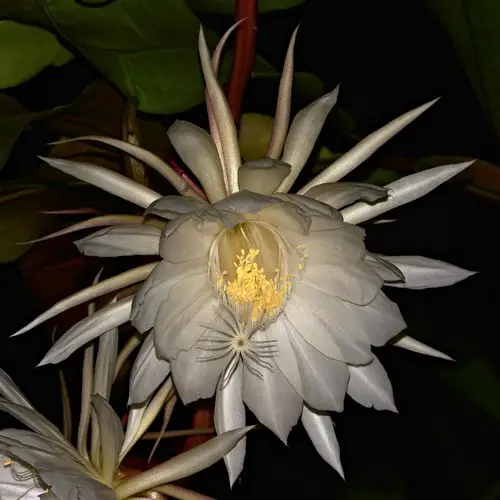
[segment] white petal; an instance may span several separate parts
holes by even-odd
[[[413,289],[420,289],[449,286],[463,280],[476,273],[473,271],[466,270],[445,262],[420,256],[381,256],[384,260],[397,267],[403,274],[405,278],[405,283],[386,283],[390,286]],[[370,262],[367,263],[375,266],[374,270],[384,279],[394,280],[392,274],[383,265],[379,264]]]
[[[343,406],[349,375],[348,367],[342,362],[326,357],[304,340],[293,327],[288,329],[289,336],[289,340],[295,353],[295,357],[300,377],[301,389],[299,392],[307,404],[314,408],[319,410],[336,411],[343,412]]]
[[[189,185],[186,181],[179,176],[174,169],[160,158],[152,153],[134,144],[116,139],[102,136],[83,136],[78,138],[66,139],[58,142],[54,144],[64,143],[74,141],[94,141],[103,143],[119,149],[123,151],[149,166],[155,170],[161,175],[166,178],[179,193],[183,195],[199,198],[199,196]]]
[[[286,444],[288,435],[292,428],[297,422],[302,409],[302,400],[281,372],[272,358],[265,358],[271,365],[272,369],[259,367],[261,378],[244,367],[244,384],[243,395],[244,401],[260,422],[272,431]],[[267,340],[264,333],[258,330],[252,338],[256,341]]]
[[[158,255],[161,230],[154,226],[141,224],[142,225],[123,225],[102,229],[82,239],[74,242],[80,252],[87,256],[109,257],[143,255]]]
[[[390,381],[384,368],[378,359],[374,355],[373,360],[370,364],[362,366],[349,366],[350,377],[347,389],[348,395],[360,404],[369,408],[373,408],[379,410],[387,410],[397,412],[394,402],[392,386]]]
[[[245,410],[242,397],[243,383],[243,368],[240,362],[228,382],[217,390],[215,403],[214,420],[216,430],[218,434],[222,433],[245,426]],[[240,474],[243,468],[246,448],[246,439],[244,436],[232,450],[223,458],[228,472],[230,484],[231,488]]]
[[[168,220],[174,219],[182,215],[187,214],[208,208],[209,204],[203,200],[191,197],[179,196],[165,196],[151,204],[145,211],[145,215],[152,214]]]
[[[5,398],[15,404],[29,408],[33,408],[31,404],[25,395],[21,391],[17,386],[12,379],[4,370],[0,368],[0,394]]]
[[[51,348],[47,353],[38,366],[40,366],[51,363],[56,364],[70,356],[76,350],[83,345],[106,332],[123,324],[130,320],[132,297],[128,297],[115,303],[109,305],[99,310],[92,315],[80,321],[66,332]]]
[[[405,336],[400,339],[395,341],[393,345],[399,347],[407,349],[417,353],[439,358],[447,360],[453,361],[453,359],[447,355],[409,336]]]
[[[124,432],[119,418],[107,401],[99,395],[94,395],[92,399],[92,404],[97,416],[101,440],[102,466],[102,474],[107,484],[112,484],[118,462],[119,453],[124,441]]]
[[[293,73],[294,62],[293,58],[296,38],[298,30],[298,26],[294,31],[290,40],[280,81],[277,104],[271,137],[266,156],[276,159],[280,157],[286,139],[290,115],[291,99],[292,95]]]
[[[152,203],[161,197],[160,194],[122,175],[105,168],[95,165],[87,163],[76,162],[53,158],[38,157],[51,166],[78,179],[91,184],[123,199],[146,209]]]
[[[310,289],[305,290],[298,286],[292,296],[288,301],[284,311],[287,318],[305,341],[324,355],[335,360],[355,364],[365,364],[371,361],[372,357],[369,343],[364,332],[356,320],[345,308],[345,303],[339,299],[332,298],[326,303],[320,303],[316,300],[307,300],[317,291]]]
[[[143,220],[143,216],[127,215],[116,214],[118,215],[110,215],[94,217],[94,218],[74,224],[61,230],[40,238],[24,242],[21,244],[28,244],[40,242],[77,231],[98,227],[122,224],[142,224]]]
[[[153,334],[149,334],[144,341],[138,353],[131,370],[130,378],[129,405],[144,403],[166,378],[170,372],[170,365],[168,361],[158,358],[155,351]]]
[[[183,262],[204,257],[208,263],[209,250],[216,236],[224,228],[224,223],[218,215],[204,213],[200,214],[187,214],[179,217],[168,223],[163,232],[160,243],[160,255],[165,259],[174,263]]]
[[[256,213],[260,210],[270,205],[278,203],[280,202],[273,197],[264,195],[246,190],[242,190],[237,193],[214,204],[212,208],[221,211],[235,212],[239,214],[244,213]]]
[[[99,346],[96,361],[93,392],[103,397],[104,399],[109,400],[114,377],[118,352],[118,328],[114,328],[109,331],[104,333],[99,339]]]
[[[200,278],[207,274],[207,263],[205,259],[200,259],[193,261],[189,261],[175,264],[165,261],[160,262],[134,296],[131,317],[132,324],[142,333],[152,328],[157,314],[161,305],[166,301],[170,293],[171,288],[176,284],[191,276],[199,276]]]
[[[305,164],[313,148],[320,133],[326,118],[337,101],[339,86],[331,92],[321,97],[299,112],[294,119],[291,126],[285,142],[283,155],[281,159],[286,163],[290,164],[292,168],[290,175],[284,180],[277,190],[279,192],[288,192],[297,178]]]
[[[361,200],[369,203],[373,203],[387,197],[388,190],[385,188],[368,184],[359,183],[338,182],[334,183],[327,183],[318,185],[313,187],[303,194],[306,196],[327,204],[338,210],[359,200]]]
[[[230,109],[224,94],[217,81],[212,65],[208,49],[202,28],[200,28],[199,37],[199,44],[200,60],[212,111],[217,127],[224,159],[224,165],[227,175],[230,193],[234,193],[238,191],[238,179],[237,177],[238,169],[241,163],[237,133]]]
[[[212,295],[205,277],[194,276],[186,278],[172,287],[168,298],[161,306],[155,320],[154,329],[155,345],[159,356],[167,359],[176,358],[180,351],[190,349],[207,329],[206,325],[212,324],[216,325],[219,319],[215,314],[219,303]]]
[[[366,137],[350,150],[337,160],[330,165],[323,171],[298,191],[298,194],[303,194],[316,185],[326,183],[337,181],[353,170],[368,158],[384,144],[434,104],[439,99],[435,99],[404,114]]]
[[[209,440],[209,441],[177,456],[160,465],[133,477],[122,483],[115,488],[116,498],[128,498],[144,490],[151,489],[159,485],[175,481],[194,474],[209,467],[222,458],[233,449],[236,445],[254,426],[249,426],[243,428],[227,432]]]
[[[319,455],[344,478],[344,474],[340,459],[340,447],[334,429],[332,420],[328,413],[319,412],[310,408],[305,404],[303,408],[301,420],[307,433]]]
[[[80,291],[58,302],[48,310],[36,318],[23,328],[11,336],[16,336],[26,332],[57,315],[69,309],[111,292],[124,288],[141,281],[147,278],[157,264],[154,263],[141,266],[95,284]]]
[[[176,120],[172,126],[168,129],[167,134],[172,144],[182,160],[199,180],[210,202],[213,203],[227,196],[223,178],[222,167],[216,147],[211,137],[206,131],[199,127],[186,121]]]
[[[390,191],[388,200],[372,205],[363,202],[359,202],[346,208],[341,211],[345,221],[351,224],[357,224],[373,218],[392,209],[410,202],[423,196],[464,170],[474,162],[467,162],[436,167],[413,174],[404,177],[386,185]]]
[[[389,340],[406,328],[406,324],[397,304],[388,299],[384,292],[379,292],[376,298],[370,304],[363,306],[359,306],[346,302],[344,304],[346,308],[355,319],[358,324],[364,331],[371,344],[378,347],[383,345]]]
[[[289,165],[278,160],[273,160],[269,158],[247,162],[240,167],[238,173],[239,186],[243,191],[244,189],[263,194],[272,194],[290,172],[291,168]]]
[[[212,359],[200,359],[213,355],[213,351],[206,351],[199,349],[195,346],[189,350],[180,353],[176,358],[171,360],[171,367],[173,379],[177,390],[184,404],[188,404],[199,399],[208,398],[213,396],[221,374],[224,370],[229,360],[225,357]]]
[[[307,215],[319,214],[331,218],[341,224],[343,220],[339,213],[327,204],[309,197],[294,194],[282,193],[276,193],[273,197],[295,204],[305,211]]]
[[[362,262],[352,263],[348,263],[336,266],[322,264],[318,265],[314,265],[312,259],[306,263],[302,278],[303,284],[317,289],[327,294],[335,296],[352,303],[360,305],[366,305],[372,301],[378,293],[383,284],[383,280],[367,265]]]

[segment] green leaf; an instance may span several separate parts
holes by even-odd
[[[442,375],[445,380],[457,393],[495,418],[500,420],[500,400],[497,395],[500,394],[500,376],[493,368],[489,361],[481,358],[477,358],[467,362],[462,362],[442,372]]]
[[[493,123],[498,134],[500,134],[500,54],[498,50],[500,44],[500,3],[495,0],[478,0],[474,2],[461,2],[454,0],[425,0],[425,4],[431,13],[437,18],[452,41],[456,51],[481,103]]]
[[[38,112],[31,112],[27,110],[11,97],[4,93],[0,93],[0,170],[4,166],[15,143],[21,133],[31,121],[36,120],[57,112],[63,107],[49,110]]]
[[[29,249],[31,245],[18,245],[17,243],[34,239],[41,236],[50,221],[51,217],[40,212],[45,209],[45,196],[40,193],[29,196],[23,196],[4,203],[0,205],[0,233],[2,236],[0,239],[0,262],[10,262],[18,258]]]
[[[59,42],[56,36],[44,29],[3,19],[0,23],[0,59],[2,63],[0,67],[0,88],[7,88],[16,86],[30,79],[48,66],[59,66],[68,62],[73,56]]]
[[[235,9],[235,0],[187,0],[189,7],[196,11],[230,15],[234,13]],[[258,0],[258,9],[259,13],[265,13],[280,10],[285,10],[302,4],[305,0]]]

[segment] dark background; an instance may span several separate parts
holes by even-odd
[[[254,430],[248,437],[246,466],[241,478],[230,493],[223,465],[219,464],[190,480],[191,488],[217,498],[277,498],[426,499],[438,498],[495,500],[500,497],[500,461],[497,451],[500,440],[498,420],[446,383],[467,363],[475,359],[487,360],[497,371],[499,366],[498,315],[499,245],[496,234],[500,212],[498,204],[465,192],[456,182],[390,214],[397,222],[368,227],[367,248],[386,254],[418,254],[441,259],[480,273],[451,288],[421,291],[389,289],[386,293],[399,304],[414,336],[456,358],[456,364],[425,357],[390,346],[377,351],[393,383],[399,415],[367,409],[347,400],[344,413],[334,416],[347,482],[343,480],[316,454],[300,424],[292,431],[287,448],[266,429]],[[277,67],[281,67],[290,34],[299,20],[301,24],[296,53],[296,70],[318,74],[328,91],[342,81],[339,105],[354,117],[360,130],[366,134],[408,110],[440,95],[443,99],[381,150],[414,158],[437,154],[472,156],[500,165],[498,140],[486,118],[445,33],[417,1],[313,0],[290,12],[269,14],[260,18],[257,51]],[[0,266],[0,313],[3,321],[0,365],[9,372],[39,409],[58,423],[61,419],[56,370],[52,366],[31,370],[45,354],[50,342],[45,330],[40,328],[18,339],[8,340],[8,336],[43,310],[44,305],[34,296],[18,263]],[[61,68],[47,70],[12,93],[30,109],[41,109],[71,101],[93,77],[93,71],[81,58]],[[35,154],[39,154],[47,137],[36,129],[23,135],[1,177],[5,178],[35,167]],[[257,83],[249,87],[245,109],[273,113],[277,85]],[[77,354],[65,366],[73,396],[78,401],[79,359]],[[494,406],[500,406],[498,386],[485,386],[481,379],[469,381]],[[333,151],[342,146],[327,124],[322,138]],[[221,33],[231,20],[208,18],[206,22]],[[188,410],[178,409],[172,425],[181,427]],[[46,281],[47,288],[61,278],[59,269]],[[201,107],[186,114],[196,118],[203,112]],[[174,445],[170,443],[158,456],[166,455]]]

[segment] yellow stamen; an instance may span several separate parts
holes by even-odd
[[[275,276],[271,278],[267,277],[263,268],[259,268],[255,261],[259,253],[258,249],[250,248],[247,254],[243,248],[233,264],[235,268],[235,280],[225,282],[226,270],[216,277],[218,289],[225,293],[229,300],[238,305],[249,305],[251,309],[251,319],[254,324],[264,317],[271,317],[283,308],[291,283],[291,275],[280,277],[278,268],[274,270]]]

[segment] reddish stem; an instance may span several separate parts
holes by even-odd
[[[257,0],[236,0],[235,13],[235,22],[246,19],[237,29],[232,69],[229,80],[228,89],[228,101],[235,123],[239,122],[243,97],[251,72],[255,55],[256,36]]]

